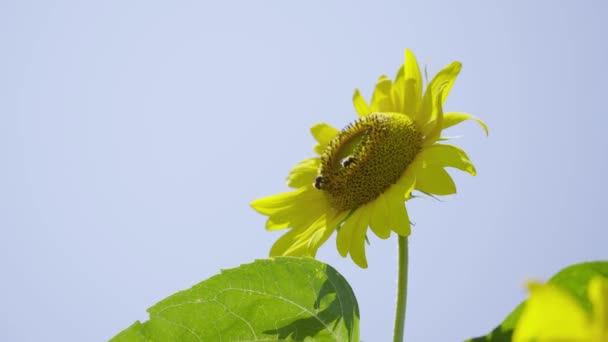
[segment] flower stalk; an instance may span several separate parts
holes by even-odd
[[[393,342],[403,342],[404,330],[406,314],[407,292],[408,268],[408,238],[400,235],[398,237],[398,267],[397,290],[397,298]]]

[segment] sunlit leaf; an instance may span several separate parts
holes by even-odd
[[[233,269],[225,270],[187,290],[179,292],[161,301],[149,309],[150,319],[143,323],[137,322],[114,337],[112,341],[270,341],[278,340],[299,341],[359,341],[359,315],[358,306],[352,290],[346,280],[330,266],[310,258],[278,257],[271,259],[259,260]]]

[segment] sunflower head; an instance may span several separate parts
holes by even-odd
[[[287,182],[293,191],[259,199],[252,202],[252,207],[260,213],[268,216],[266,227],[270,230],[290,228],[273,246],[270,255],[306,255],[314,257],[319,247],[337,230],[337,248],[342,256],[350,255],[359,266],[367,267],[364,247],[368,226],[379,238],[386,239],[393,232],[405,236],[410,235],[410,221],[404,203],[413,190],[435,195],[450,195],[456,192],[454,182],[444,168],[453,167],[475,175],[475,169],[464,151],[452,145],[440,144],[442,130],[469,119],[477,121],[487,133],[487,128],[483,122],[470,114],[455,112],[444,113],[442,107],[461,67],[460,62],[454,62],[443,69],[433,78],[424,91],[419,65],[411,51],[406,50],[404,63],[393,81],[385,76],[379,78],[369,104],[362,97],[359,90],[355,90],[353,101],[359,118],[340,131],[324,123],[314,125],[310,131],[318,143],[314,149],[317,155],[300,162],[288,175]]]

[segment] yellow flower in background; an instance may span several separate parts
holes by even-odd
[[[533,283],[529,285],[530,296],[519,319],[514,331],[513,342],[608,342],[608,278],[596,277],[591,280],[588,286],[588,295],[593,310],[589,313],[584,310],[571,295],[564,290],[554,285]]]
[[[310,130],[318,144],[313,148],[318,156],[303,160],[287,176],[288,186],[296,190],[255,200],[251,204],[256,211],[269,217],[265,228],[272,230],[291,228],[272,247],[270,255],[315,256],[319,247],[337,230],[337,249],[344,258],[348,253],[359,267],[367,267],[365,243],[368,226],[381,239],[389,238],[391,231],[403,236],[410,235],[410,221],[404,203],[413,190],[436,195],[448,195],[456,193],[455,183],[444,168],[453,167],[475,175],[475,168],[464,151],[457,147],[440,143],[442,130],[469,119],[476,120],[488,134],[486,125],[474,116],[458,112],[443,112],[442,107],[455,80],[461,69],[461,63],[453,62],[438,73],[427,86],[424,94],[421,73],[415,57],[410,50],[406,50],[404,63],[393,82],[385,76],[379,77],[369,105],[356,89],[353,100],[359,118],[341,131],[325,123],[316,124]]]

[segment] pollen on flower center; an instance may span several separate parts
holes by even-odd
[[[375,199],[398,180],[414,159],[421,147],[422,135],[408,116],[397,113],[375,113],[363,117],[343,129],[338,136],[331,141],[321,156],[320,174],[315,180],[314,186],[326,192],[330,202],[335,209],[342,210],[354,209]]]

